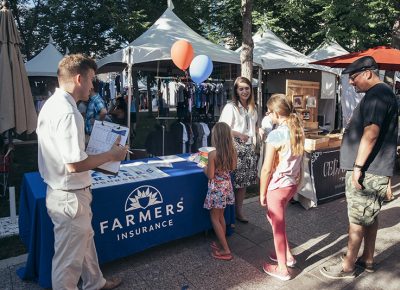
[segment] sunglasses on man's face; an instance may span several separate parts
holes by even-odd
[[[356,78],[360,75],[366,71],[361,71],[363,72],[356,73],[350,76],[349,77],[350,80],[354,82]]]

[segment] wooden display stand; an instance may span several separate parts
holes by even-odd
[[[291,100],[297,112],[301,114],[304,124],[305,129],[314,130],[318,130],[318,100],[320,92],[320,84],[317,82],[294,80],[286,80],[286,94]]]

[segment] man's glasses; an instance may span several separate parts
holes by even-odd
[[[366,71],[361,71],[363,72],[356,73],[350,76],[349,77],[350,80],[354,82],[356,78],[360,75]]]
[[[246,91],[250,90],[250,87],[248,86],[244,87],[239,87],[238,89],[239,91],[243,91],[246,90]]]

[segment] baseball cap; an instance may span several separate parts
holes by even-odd
[[[343,74],[353,74],[359,72],[361,72],[367,70],[374,70],[378,69],[378,66],[376,62],[373,57],[369,56],[365,56],[358,59],[349,65],[342,73]]]

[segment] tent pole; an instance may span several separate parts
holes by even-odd
[[[131,131],[130,124],[130,115],[132,96],[132,52],[131,48],[129,48],[128,65],[128,98],[127,117],[127,126],[129,129],[128,131],[127,142],[129,149],[131,145],[130,142],[130,129]],[[126,160],[130,160],[130,155],[128,152]]]

